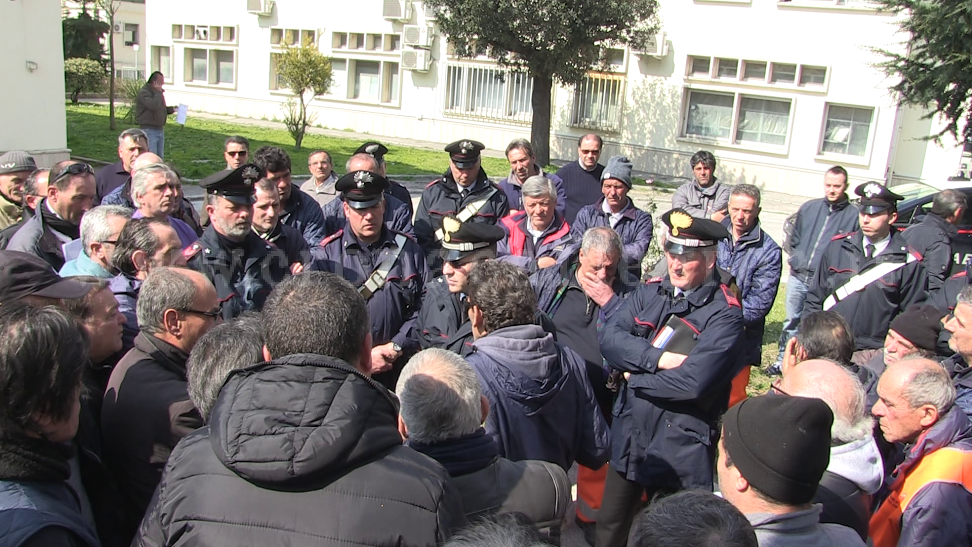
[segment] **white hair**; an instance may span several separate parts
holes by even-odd
[[[555,204],[557,201],[557,195],[556,190],[552,182],[543,175],[534,175],[527,178],[522,185],[522,195],[525,197],[537,198],[544,197],[549,197]]]
[[[452,352],[436,348],[430,348],[418,353],[411,358],[401,372],[396,388],[396,392],[401,402],[401,417],[408,431],[409,439],[424,443],[433,443],[457,438],[474,433],[481,425],[481,388],[474,370],[462,357]]]
[[[138,169],[132,177],[131,194],[132,201],[138,206],[140,206],[138,198],[146,193],[149,178],[153,175],[162,173],[165,176],[167,181],[174,184],[177,178],[176,173],[168,166],[163,163],[152,163]]]

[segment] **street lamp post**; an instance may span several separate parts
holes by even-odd
[[[140,47],[138,43],[134,43],[132,46],[135,53],[135,79],[140,81],[139,73],[138,75],[139,69],[139,51]]]

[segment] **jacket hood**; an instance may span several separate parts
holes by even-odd
[[[229,469],[251,483],[274,488],[313,488],[315,483],[326,482],[348,468],[355,467],[403,443],[397,428],[397,404],[392,395],[381,386],[340,359],[308,354],[297,354],[234,371],[224,384],[210,418],[210,440],[217,458]]]
[[[509,398],[523,407],[527,416],[542,412],[544,406],[556,396],[564,387],[568,379],[560,353],[552,334],[545,332],[540,326],[531,324],[500,328],[475,341],[474,349],[488,357],[495,363],[496,382],[506,393]]]
[[[830,461],[827,470],[850,481],[869,494],[874,494],[881,486],[883,479],[883,461],[873,437],[869,435],[865,438],[842,445],[832,447],[830,453]]]

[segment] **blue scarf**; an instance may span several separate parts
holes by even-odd
[[[462,476],[482,469],[491,464],[499,455],[498,448],[492,438],[486,435],[485,429],[480,428],[475,433],[462,437],[432,444],[421,443],[413,441],[407,443],[409,447],[436,460],[449,472],[450,476]]]

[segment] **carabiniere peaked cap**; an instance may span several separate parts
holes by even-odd
[[[441,255],[446,262],[451,262],[473,257],[478,258],[496,258],[496,242],[506,237],[506,232],[498,226],[492,224],[479,222],[462,222],[453,215],[443,217],[442,227],[443,235]]]
[[[358,170],[345,174],[335,184],[335,189],[342,193],[342,198],[349,207],[356,209],[366,209],[378,204],[381,200],[384,192],[389,186],[388,181],[378,173],[362,170]]]
[[[708,219],[702,219],[693,217],[687,212],[679,207],[665,213],[661,218],[664,223],[668,228],[664,247],[666,251],[672,254],[681,254],[694,249],[709,247],[716,245],[718,241],[729,237],[728,231],[721,223]]]
[[[463,139],[449,144],[443,149],[450,153],[450,159],[458,169],[464,169],[472,167],[480,157],[480,152],[485,149],[485,145],[477,141],[467,139]]]
[[[867,214],[876,214],[889,209],[893,210],[896,209],[897,202],[905,198],[891,191],[885,186],[877,182],[872,181],[862,184],[855,188],[855,193],[862,198],[860,202],[860,212]]]
[[[209,194],[220,196],[232,202],[247,205],[254,203],[254,184],[265,176],[264,172],[258,165],[247,163],[236,169],[227,169],[209,176],[200,181],[199,185]]]

